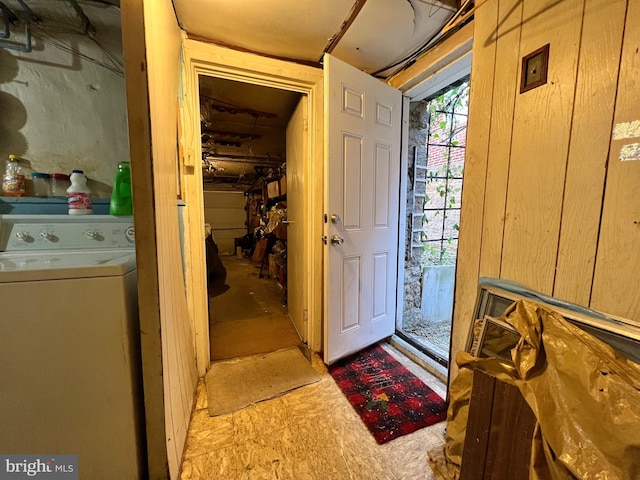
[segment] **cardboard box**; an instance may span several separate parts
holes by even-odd
[[[274,230],[274,235],[275,233],[276,238],[284,240],[288,239],[287,238],[287,225],[283,224],[284,223],[279,223]]]
[[[269,182],[267,185],[267,192],[268,198],[274,198],[280,196],[279,182],[277,181],[272,181],[274,182]]]
[[[255,249],[253,254],[252,259],[254,262],[261,263],[265,254],[267,245],[267,239],[265,238],[261,238],[256,244]]]
[[[286,195],[287,191],[287,189],[286,176],[282,176],[279,180],[279,187],[280,195]]]

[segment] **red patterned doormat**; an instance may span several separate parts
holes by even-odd
[[[375,345],[342,360],[331,366],[329,372],[379,444],[384,443],[446,419],[447,404],[442,398],[409,371],[381,347]]]

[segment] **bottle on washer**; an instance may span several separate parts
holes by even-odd
[[[87,179],[84,174],[83,170],[73,170],[73,171],[70,177],[71,185],[67,190],[68,206],[70,215],[79,215],[92,214],[91,190],[87,187]]]
[[[118,171],[115,177],[113,189],[110,204],[110,214],[116,216],[131,216],[133,213],[132,196],[131,192],[130,163],[122,161],[118,165]]]
[[[25,196],[25,176],[20,165],[18,156],[14,155],[9,155],[9,159],[7,163],[5,173],[2,180],[2,194],[5,196],[15,196],[13,197]]]

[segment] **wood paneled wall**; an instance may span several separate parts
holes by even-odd
[[[628,144],[640,142],[640,138],[611,139],[615,125],[640,120],[640,0],[489,0],[476,11],[469,120],[453,332],[453,355],[464,348],[476,298],[478,277],[489,276],[517,281],[535,290],[602,311],[640,322],[640,296],[636,287],[640,281],[640,161],[620,161],[621,149]],[[521,58],[549,42],[550,46],[548,84],[520,94]]]
[[[177,201],[176,161],[178,74],[182,37],[170,2],[151,0],[123,0],[121,5],[126,69],[125,73],[127,96],[138,273],[138,281],[149,470],[149,479],[177,478],[191,412],[197,375],[190,320],[188,316],[181,255]]]

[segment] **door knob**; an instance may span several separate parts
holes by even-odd
[[[340,236],[336,235],[333,235],[331,238],[331,243],[334,245],[342,245],[344,242],[344,238]]]

